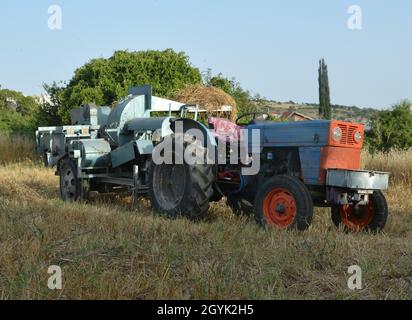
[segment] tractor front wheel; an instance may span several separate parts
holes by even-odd
[[[345,230],[350,232],[363,231],[380,232],[386,224],[388,213],[388,206],[384,194],[380,191],[375,191],[370,197],[368,205],[361,205],[357,206],[353,205],[336,205],[332,207],[332,220],[337,227],[342,225],[345,229]]]
[[[307,229],[311,225],[313,214],[313,202],[310,194],[307,188],[299,179],[289,176],[282,175],[273,177],[263,184],[258,190],[255,200],[255,216],[258,223],[263,226],[268,226],[283,229],[296,229],[302,231]]]

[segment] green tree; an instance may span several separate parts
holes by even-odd
[[[233,97],[236,102],[238,110],[239,115],[257,111],[256,105],[253,103],[251,95],[249,91],[243,89],[239,83],[234,78],[230,79],[226,78],[221,74],[212,77],[209,69],[208,72],[204,79],[205,84],[216,87],[221,89]]]
[[[21,93],[16,91],[5,89],[0,89],[0,132],[3,133],[33,134],[40,121],[39,122],[41,111],[40,106],[36,100],[32,97],[25,96]]]
[[[68,83],[47,85],[45,87],[55,105],[48,104],[50,117],[56,112],[63,122],[70,122],[69,111],[83,104],[94,102],[98,105],[111,105],[126,95],[129,87],[138,85],[151,84],[153,88],[153,95],[169,98],[177,91],[188,85],[201,83],[202,78],[199,70],[192,66],[187,55],[182,52],[177,53],[170,49],[162,51],[153,50],[133,52],[123,51],[117,51],[108,59],[101,58],[92,60],[76,70],[73,77]]]
[[[49,85],[44,83],[43,87],[47,93],[50,98],[50,101],[43,101],[41,108],[41,122],[49,126],[57,126],[63,124],[59,115],[59,108],[62,104],[62,95],[64,90],[62,84],[54,82]]]
[[[332,115],[331,109],[330,94],[327,65],[325,63],[324,58],[319,61],[318,77],[319,87],[319,117],[325,119],[331,119]]]
[[[381,151],[382,152],[388,152],[392,150],[406,150],[412,147],[412,102],[405,100],[392,107],[392,110],[386,110],[377,112],[371,119],[371,129],[367,136],[367,141],[371,152]]]

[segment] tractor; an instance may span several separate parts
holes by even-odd
[[[379,231],[384,228],[388,215],[388,206],[382,191],[388,188],[389,173],[361,170],[361,152],[364,141],[364,125],[338,121],[319,120],[299,122],[276,122],[270,120],[270,115],[260,112],[242,115],[234,123],[226,119],[210,117],[205,124],[198,120],[200,108],[152,96],[151,87],[147,86],[129,88],[129,95],[112,108],[87,105],[71,111],[72,125],[57,127],[40,127],[36,133],[36,151],[43,155],[46,166],[57,166],[56,174],[60,177],[60,190],[62,199],[66,201],[88,200],[90,193],[129,192],[133,194],[133,202],[137,203],[140,197],[148,197],[154,210],[172,217],[182,216],[197,220],[203,218],[207,213],[211,202],[221,201],[223,197],[235,214],[252,214],[261,226],[288,229],[306,230],[312,221],[314,207],[331,207],[332,222],[337,226],[342,226],[348,231]]]

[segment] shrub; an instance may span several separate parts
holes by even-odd
[[[411,109],[412,105],[410,101],[405,100],[392,107],[392,110],[386,110],[378,112],[372,117],[371,124],[371,129],[367,136],[369,148],[371,152],[388,152],[392,150],[409,150],[412,146],[412,114]]]

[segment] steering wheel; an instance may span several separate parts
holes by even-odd
[[[242,115],[236,119],[236,124],[239,125],[246,125],[250,124],[253,120],[257,120],[264,121],[268,120],[270,117],[271,116],[267,113],[263,112],[253,112],[251,113],[247,113]],[[247,117],[252,117],[252,121],[251,119],[248,123],[243,123],[239,120],[241,120]]]

